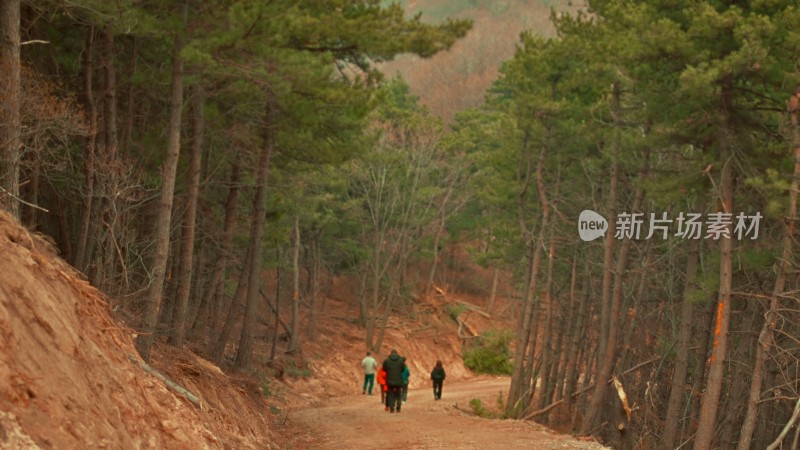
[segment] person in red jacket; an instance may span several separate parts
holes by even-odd
[[[378,372],[376,380],[380,387],[381,393],[381,404],[385,406],[385,410],[388,411],[389,407],[386,401],[386,396],[388,389],[386,382],[386,374],[385,370],[381,367]]]

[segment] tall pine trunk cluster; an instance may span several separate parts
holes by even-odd
[[[518,325],[513,374],[505,413],[571,428],[582,434],[598,435],[617,448],[776,448],[799,435],[794,409],[799,394],[796,389],[798,312],[795,256],[797,208],[797,94],[785,87],[797,85],[800,77],[789,55],[797,51],[795,27],[787,25],[799,15],[789,2],[744,7],[687,1],[685,15],[656,2],[601,1],[590,4],[593,20],[567,16],[557,19],[558,40],[525,35],[515,57],[505,65],[496,86],[498,112],[511,102],[521,147],[559,135],[560,148],[550,151],[544,177],[569,180],[559,196],[554,222],[541,213],[556,201],[515,196],[517,222],[525,225],[518,241],[534,256],[537,245],[546,250],[561,295],[551,298],[551,269],[531,271],[532,263],[517,275],[527,290],[517,308]],[[602,229],[600,239],[577,240],[576,220],[584,209],[594,211],[608,222],[591,224]],[[525,167],[531,168],[531,155],[510,150],[494,159],[514,163],[522,194],[526,194]],[[541,227],[560,237],[547,247],[542,239],[533,246],[530,229]],[[583,277],[587,305],[575,292],[575,279]],[[546,287],[527,292],[535,276],[543,278]],[[581,276],[571,255],[586,259]],[[582,324],[583,333],[554,322],[557,317],[561,324]],[[588,225],[577,221],[578,231],[588,230]]]

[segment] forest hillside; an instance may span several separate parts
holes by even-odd
[[[550,2],[530,0],[292,0],[270,1],[7,0],[0,2],[0,208],[72,267],[77,278],[62,286],[96,288],[121,326],[101,339],[134,334],[120,356],[96,354],[99,371],[121,366],[134,344],[136,358],[209,400],[205,374],[256,402],[287,385],[286,398],[307,388],[319,399],[341,394],[342,410],[326,409],[319,414],[361,414],[359,394],[347,394],[366,350],[383,357],[393,346],[407,353],[413,372],[425,373],[434,359],[444,359],[469,406],[415,402],[421,411],[472,414],[527,427],[547,426],[622,449],[772,449],[800,445],[800,300],[797,223],[800,188],[800,11],[795,0],[598,0]],[[51,350],[48,306],[20,300],[29,294],[12,277],[2,284],[5,302],[32,320],[10,323],[8,335]],[[338,432],[357,434],[342,421],[318,441],[327,446]],[[205,427],[224,443],[228,422]],[[287,409],[267,403],[275,419],[289,423]],[[8,389],[8,403],[39,394]],[[84,323],[67,302],[63,320]],[[72,335],[53,344],[75,354]],[[525,446],[524,437],[509,432],[507,445]],[[302,426],[313,429],[313,414],[304,409]],[[502,384],[490,408],[481,400]],[[434,433],[414,445],[437,446]],[[258,429],[266,416],[242,426]]]

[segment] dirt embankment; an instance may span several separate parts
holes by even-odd
[[[0,448],[114,448],[137,449],[267,448],[271,443],[266,416],[259,413],[266,405],[251,395],[252,389],[242,388],[247,382],[230,379],[217,368],[185,352],[169,355],[171,375],[200,398],[200,408],[167,389],[161,380],[143,370],[128,357],[139,360],[133,344],[133,333],[112,320],[104,297],[67,264],[54,255],[45,241],[21,228],[8,213],[0,211],[0,363]],[[163,354],[157,350],[154,365],[158,367]]]

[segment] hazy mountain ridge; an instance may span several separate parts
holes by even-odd
[[[413,93],[421,97],[421,102],[435,114],[449,120],[455,112],[478,105],[483,101],[486,91],[497,77],[501,64],[513,55],[521,32],[528,30],[546,36],[554,35],[554,28],[550,19],[552,11],[574,11],[578,9],[571,0],[399,0],[410,16],[422,12],[421,21],[436,22],[450,18],[468,18],[474,21],[473,28],[464,39],[457,42],[449,51],[440,53],[429,59],[406,55],[379,66],[388,77],[399,73],[408,81]]]

